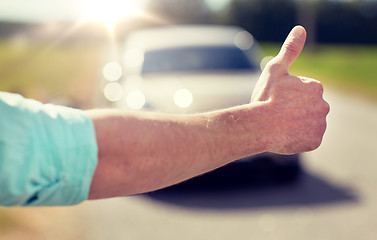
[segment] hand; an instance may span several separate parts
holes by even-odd
[[[289,74],[289,67],[300,54],[304,46],[306,38],[306,32],[304,28],[300,26],[296,26],[290,33],[284,43],[278,55],[267,64],[260,77],[252,96],[251,103],[266,103],[269,107],[269,115],[267,118],[269,136],[271,144],[269,151],[282,154],[291,154],[301,152],[314,150],[320,146],[326,127],[326,117],[329,112],[329,106],[323,98],[323,85],[318,81],[304,77],[298,77]]]

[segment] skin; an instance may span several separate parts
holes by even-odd
[[[272,152],[282,154],[290,154],[314,150],[320,146],[326,127],[326,117],[329,111],[329,106],[323,98],[323,88],[320,82],[312,79],[290,75],[288,71],[290,66],[298,56],[304,47],[306,36],[304,27],[298,26],[291,31],[283,45],[279,54],[267,64],[260,77],[249,104],[214,112],[186,115],[165,114],[148,112],[132,112],[117,110],[92,110],[87,112],[88,116],[92,119],[95,127],[98,147],[98,165],[94,174],[88,199],[96,199],[131,195],[151,191],[172,185],[217,168],[243,157],[264,152]]]

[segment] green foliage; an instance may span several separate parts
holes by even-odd
[[[46,98],[66,98],[73,99],[75,105],[87,107],[87,101],[98,87],[98,74],[100,70],[100,65],[102,50],[95,45],[60,45],[49,48],[44,45],[35,43],[19,48],[3,40],[0,44],[0,91],[19,92],[28,97],[35,98],[42,101]],[[319,45],[314,49],[306,48],[290,69],[293,74],[306,76],[318,79],[327,84],[331,84],[341,88],[351,89],[372,95],[377,99],[377,70],[376,66],[377,58],[377,45]],[[276,55],[280,48],[280,44],[267,44],[262,44],[265,55]]]
[[[319,80],[327,84],[333,85],[339,88],[347,89],[351,89],[358,92],[372,96],[377,99],[377,70],[376,66],[377,58],[377,45],[320,45],[313,49],[305,49],[299,57],[294,63],[291,68],[292,74],[311,77]],[[275,44],[263,44],[263,48],[266,55],[276,55],[281,45]]]
[[[67,45],[49,46],[45,44],[31,42],[22,44],[15,44],[9,41],[0,41],[0,91],[18,92],[28,97],[36,98],[43,101],[60,98],[69,98],[73,101],[76,101],[75,105],[80,105],[83,97],[83,92],[94,87],[94,83],[98,67],[99,50],[96,46],[80,44],[81,45]]]

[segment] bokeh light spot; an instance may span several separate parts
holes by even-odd
[[[122,98],[123,94],[123,90],[122,86],[118,83],[114,82],[111,82],[106,85],[104,89],[104,95],[108,101],[114,102],[118,101]]]
[[[136,90],[128,94],[127,99],[127,104],[130,108],[134,110],[138,110],[142,108],[145,105],[146,101],[144,94],[141,92]]]
[[[176,92],[174,96],[174,102],[177,106],[181,108],[185,108],[189,107],[192,104],[193,100],[193,96],[191,92],[189,90],[185,89],[181,89],[177,91]]]
[[[105,78],[109,81],[115,81],[119,80],[123,73],[123,72],[122,68],[120,64],[116,62],[110,62],[106,64],[105,65],[103,69],[103,74]]]
[[[254,43],[254,40],[251,34],[246,31],[242,31],[238,33],[237,33],[234,39],[234,44],[239,48],[242,50],[247,50],[251,48]]]

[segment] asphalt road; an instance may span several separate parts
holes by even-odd
[[[43,239],[84,239],[97,240],[108,239],[153,240],[164,239],[197,240],[262,239],[266,240],[307,239],[333,240],[337,239],[348,240],[366,240],[377,239],[377,104],[332,91],[326,93],[325,97],[331,105],[331,111],[328,118],[328,128],[322,145],[318,150],[301,155],[304,171],[300,181],[293,184],[264,186],[266,187],[245,186],[231,190],[217,191],[204,191],[200,193],[186,192],[179,194],[154,194],[100,201],[87,202],[76,207],[57,210],[58,214],[48,215],[47,210],[37,210],[41,217],[50,219],[49,224],[38,230]]]

